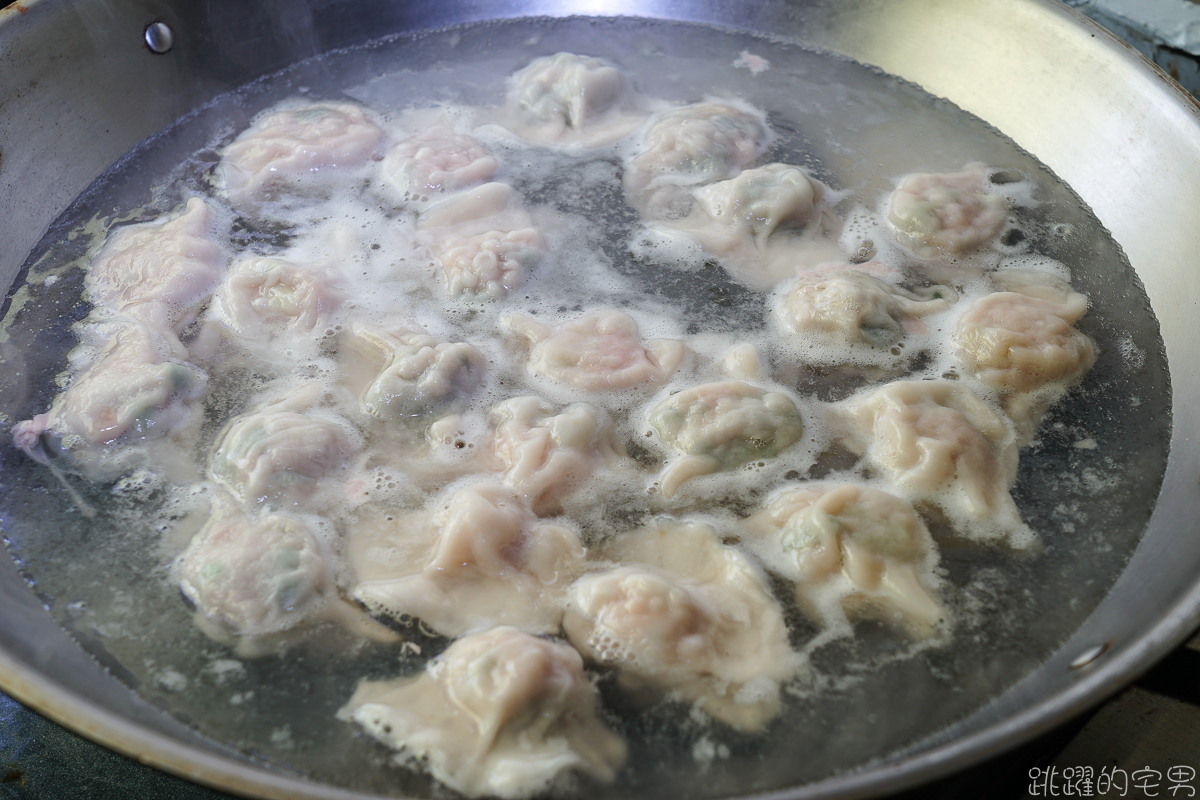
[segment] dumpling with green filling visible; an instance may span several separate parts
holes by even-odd
[[[203,630],[219,639],[252,638],[278,634],[320,617],[337,598],[328,539],[331,533],[319,519],[283,513],[268,513],[252,517],[238,515],[213,517],[196,535],[176,564],[182,592],[196,607],[197,619]]]
[[[486,359],[480,351],[466,342],[447,342],[419,330],[390,331],[367,323],[355,322],[350,332],[351,346],[365,355],[378,371],[360,394],[360,405],[364,412],[379,419],[397,421],[428,418],[455,411],[482,383],[486,374]]]
[[[773,308],[775,319],[794,341],[811,346],[804,353],[805,361],[821,364],[835,364],[860,361],[871,363],[895,361],[891,349],[906,338],[907,334],[927,331],[921,320],[922,316],[947,310],[955,298],[953,290],[938,287],[929,290],[930,298],[925,299],[870,274],[847,266],[843,268],[822,269],[803,273],[784,288]]]
[[[761,511],[746,520],[744,542],[771,568],[795,582],[796,600],[820,621],[832,615],[834,604],[853,614],[873,613],[919,636],[930,635],[947,614],[938,597],[937,548],[925,526],[909,502],[875,488],[857,484],[802,486],[775,494]]]
[[[800,440],[804,429],[800,412],[791,398],[779,392],[770,392],[739,381],[708,383],[669,395],[649,410],[648,421],[661,440],[682,454],[681,458],[669,465],[660,478],[663,496],[672,497],[683,483],[695,477],[736,468],[753,460],[773,457]]]

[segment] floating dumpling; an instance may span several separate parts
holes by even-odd
[[[961,173],[923,173],[911,175],[902,180],[890,199],[886,217],[900,243],[921,258],[951,256],[971,250],[994,238],[1000,231],[1007,217],[1008,203],[1003,196],[989,192],[986,187],[987,173],[981,164],[968,164]]]
[[[851,426],[846,444],[861,454],[911,501],[939,505],[963,536],[985,542],[1005,541],[1014,548],[1031,547],[1037,539],[1024,524],[1009,491],[1016,477],[1017,443],[1012,424],[1005,416],[962,385],[946,381],[897,381],[843,402],[842,409]]]
[[[831,605],[843,606],[850,613],[875,612],[919,635],[928,635],[946,614],[937,596],[937,549],[926,527],[909,502],[874,488],[855,484],[833,486],[807,486],[785,491],[773,497],[764,509],[747,520],[748,546],[762,556],[767,566],[795,581],[797,601],[819,620],[831,616]]]
[[[360,395],[360,403],[364,412],[377,418],[389,420],[426,417],[450,412],[483,382],[486,370],[486,359],[474,346],[463,342],[446,342],[421,331],[389,332],[371,325],[356,322],[351,333],[353,346],[367,355],[379,370]]]
[[[360,578],[353,595],[374,612],[393,618],[415,617],[440,634],[454,636],[504,623],[535,633],[556,633],[561,621],[565,588],[581,571],[585,554],[576,532],[564,525],[540,522],[509,489],[492,483],[459,489],[442,502],[428,523],[391,515],[391,523],[364,520],[353,535],[356,567]],[[394,562],[388,556],[391,549],[402,551],[404,564]]]
[[[383,130],[356,105],[330,103],[299,106],[264,115],[226,147],[218,169],[229,197],[237,204],[282,190],[302,189],[305,185],[320,181],[326,172],[351,170],[367,165],[383,140]]]
[[[294,506],[311,500],[320,481],[333,473],[359,446],[357,436],[344,421],[314,409],[324,391],[319,384],[310,384],[286,399],[265,404],[254,410],[233,418],[220,433],[209,459],[209,475],[244,504],[250,506],[269,502]]]
[[[384,681],[362,681],[338,717],[356,722],[375,738],[398,751],[397,762],[418,764],[440,781],[463,795],[523,798],[545,790],[558,776],[575,769],[603,781],[612,781],[625,756],[625,742],[602,723],[597,715],[598,693],[584,672],[581,656],[566,644],[529,635],[506,626],[460,638],[415,677]]]
[[[465,190],[427,208],[420,216],[419,224],[422,229],[440,232],[444,229],[451,234],[468,235],[499,227],[494,221],[499,220],[517,223],[504,226],[507,231],[529,225],[531,220],[521,195],[509,185],[498,182],[489,182],[477,187]]]
[[[907,334],[926,330],[920,316],[947,310],[954,295],[952,290],[937,287],[931,291],[932,299],[923,299],[867,273],[847,267],[802,274],[784,290],[774,308],[775,317],[797,342],[809,346],[804,353],[805,361],[821,364],[834,364],[861,361],[872,363],[895,361],[891,351]]]
[[[446,289],[451,295],[494,300],[505,296],[521,283],[527,272],[534,268],[543,260],[546,250],[544,239],[537,229],[528,227],[510,231],[493,230],[471,236],[450,236],[440,244],[439,257],[444,273]]]
[[[779,684],[793,675],[799,663],[790,646],[781,608],[768,589],[763,574],[738,549],[721,544],[714,530],[703,523],[668,522],[621,535],[605,549],[604,555],[625,565],[583,576],[572,586],[563,625],[570,641],[591,661],[616,668],[622,684],[634,689],[649,688],[700,703],[709,714],[737,728],[750,731],[759,729],[780,711]]]
[[[212,314],[225,326],[248,344],[261,344],[270,341],[276,333],[289,332],[308,335],[321,328],[342,302],[343,296],[329,270],[299,264],[279,258],[260,257],[241,260],[232,264],[226,279],[213,296]]]
[[[196,607],[196,619],[202,630],[219,640],[254,640],[280,633],[322,617],[337,600],[330,547],[332,532],[321,519],[281,513],[266,513],[256,517],[240,516],[214,517],[195,536],[176,565],[182,591]]]
[[[383,162],[383,173],[410,202],[417,202],[438,194],[460,190],[491,179],[497,170],[497,160],[473,137],[455,132],[443,123],[432,126],[409,138],[399,142],[389,150]]]
[[[453,296],[491,300],[501,299],[520,283],[527,271],[537,266],[545,256],[546,246],[541,233],[531,225],[532,219],[519,194],[508,185],[500,183],[487,183],[431,207],[421,216],[420,225],[433,239],[432,247],[442,267],[447,291]]]
[[[509,329],[534,343],[526,367],[531,373],[544,375],[575,387],[590,391],[622,389],[645,384],[656,384],[665,381],[679,365],[685,354],[684,343],[674,340],[653,340],[642,346],[636,321],[625,313],[609,309],[590,313],[552,329],[530,317],[513,315],[505,319]]]
[[[771,139],[770,131],[761,115],[728,104],[711,102],[689,105],[662,114],[646,132],[641,152],[628,164],[624,180],[627,197],[635,207],[652,217],[678,215],[691,201],[689,190],[704,184],[731,178],[750,165],[764,153]]]
[[[1091,340],[1072,325],[1083,313],[1079,310],[1081,295],[1073,293],[1059,302],[1015,292],[998,292],[986,295],[973,303],[959,319],[954,335],[959,362],[966,372],[1000,393],[1006,409],[1026,439],[1030,438],[1046,409],[1057,400],[1092,367],[1096,355]]]
[[[711,222],[729,228],[762,244],[780,228],[801,228],[815,218],[822,191],[820,184],[813,182],[800,168],[780,163],[773,163],[758,168],[748,169],[731,179],[710,184],[693,191],[699,206]]]
[[[184,212],[173,219],[123,227],[111,232],[102,249],[92,262],[85,279],[88,295],[92,302],[118,313],[133,317],[161,331],[180,331],[188,325],[219,283],[224,272],[225,258],[213,235],[212,213],[203,199],[193,198],[187,202]]]
[[[504,467],[503,482],[528,502],[539,515],[556,512],[565,494],[601,469],[616,465],[624,457],[624,450],[611,420],[605,411],[589,403],[574,403],[557,412],[554,406],[534,396],[510,398],[494,407],[492,415],[496,422],[494,450]]]
[[[48,413],[14,427],[14,442],[32,455],[40,446],[41,433],[49,431],[60,437],[62,447],[68,450],[78,450],[136,439],[181,435],[199,421],[199,400],[207,385],[207,374],[183,360],[184,350],[171,334],[161,335],[146,325],[131,322],[119,329],[101,351],[95,361],[55,398]]]
[[[768,291],[781,280],[794,276],[797,272],[843,256],[832,235],[839,224],[826,198],[829,190],[797,167],[779,163],[741,171],[735,177],[690,189],[694,202],[690,213],[683,215],[688,203],[679,201],[679,208],[665,218],[646,224],[632,244],[635,253],[652,261],[694,268],[707,259],[715,259],[735,280],[757,291]]]
[[[672,497],[681,485],[691,478],[736,468],[753,460],[773,457],[800,440],[803,433],[803,424],[799,410],[790,398],[780,392],[769,392],[739,381],[703,384],[668,396],[649,410],[648,422],[662,440],[684,455],[666,468],[660,479],[663,496]]]
[[[513,74],[509,80],[509,125],[519,136],[544,145],[558,143],[598,146],[615,141],[630,132],[644,117],[633,112],[636,97],[625,75],[611,63],[603,59],[562,52],[534,59],[529,65]]]

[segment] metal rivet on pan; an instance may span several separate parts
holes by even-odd
[[[1102,644],[1095,646],[1086,650],[1069,663],[1069,669],[1080,669],[1091,664],[1109,649],[1111,642],[1106,642]]]
[[[155,54],[164,54],[173,48],[174,36],[172,29],[165,23],[159,21],[148,24],[144,32],[144,40],[147,47]]]

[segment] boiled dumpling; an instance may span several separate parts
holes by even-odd
[[[571,587],[564,627],[570,640],[589,660],[616,668],[621,682],[632,688],[651,688],[695,702],[716,718],[743,730],[758,730],[780,711],[779,686],[794,673],[799,663],[790,647],[781,608],[768,589],[763,574],[737,549],[721,544],[714,530],[704,523],[670,521],[622,535],[606,547],[604,555],[623,565],[583,576]]]
[[[814,219],[822,192],[820,184],[814,182],[799,168],[778,162],[757,168],[745,170],[733,178],[704,186],[693,191],[699,206],[711,222],[721,226],[727,226],[761,244],[779,229],[802,227]]]
[[[382,142],[383,130],[356,105],[331,103],[298,106],[264,115],[225,148],[218,170],[228,195],[236,204],[259,198],[283,189],[293,190],[320,183],[326,172],[352,170],[368,164]]]
[[[334,580],[330,544],[333,533],[328,524],[318,518],[279,513],[267,513],[254,517],[235,515],[214,517],[197,533],[176,565],[182,591],[196,607],[197,621],[205,632],[220,640],[256,639],[278,634],[321,617],[337,599],[337,590]]]
[[[411,203],[444,193],[457,191],[491,179],[497,170],[497,160],[473,137],[456,132],[445,124],[436,124],[415,135],[399,142],[389,150],[383,162],[383,172],[388,179]]]
[[[667,217],[645,224],[630,245],[635,253],[650,261],[692,269],[713,258],[736,280],[755,291],[768,291],[779,282],[807,269],[843,256],[832,236],[839,224],[827,199],[830,190],[798,168],[780,162],[742,171],[734,177],[691,189],[692,210],[684,216],[688,203],[681,200]]]
[[[285,399],[264,404],[251,411],[233,418],[220,433],[209,459],[210,477],[244,504],[251,506],[264,503],[295,505],[311,502],[319,482],[332,474],[359,446],[358,436],[347,423],[329,414],[321,413],[316,407],[324,391],[320,384],[310,384]]]
[[[365,530],[360,522],[354,547],[360,580],[353,595],[371,610],[393,618],[414,616],[439,633],[450,636],[506,623],[535,633],[554,633],[562,618],[564,589],[582,569],[585,552],[575,531],[564,525],[540,522],[508,488],[495,484],[482,484],[459,489],[444,500],[428,522],[392,516],[393,524],[373,520],[374,530]],[[393,547],[404,553],[403,563],[388,563]]]
[[[633,110],[638,100],[624,73],[605,59],[562,52],[534,59],[529,65],[513,74],[509,79],[508,102],[509,127],[517,134],[530,141],[542,144],[558,143],[591,147],[609,144],[630,132],[643,119]]]
[[[207,374],[184,360],[185,350],[171,334],[161,335],[148,326],[132,321],[119,328],[91,365],[74,379],[65,391],[56,397],[48,413],[14,427],[15,442],[28,452],[40,446],[39,437],[47,429],[60,437],[62,446],[68,450],[107,445],[123,440],[170,436],[192,428],[199,420],[198,401],[207,386]]]
[[[1044,412],[1090,369],[1096,359],[1092,341],[1071,324],[1079,318],[1077,294],[1061,303],[1016,292],[997,292],[986,295],[973,303],[960,318],[954,332],[954,341],[958,349],[958,359],[964,371],[1000,393],[1007,411],[1017,424],[1024,440],[1031,438]]]
[[[1036,541],[1034,535],[1023,523],[1009,490],[1016,478],[1017,444],[1011,421],[962,385],[946,381],[897,381],[843,402],[842,409],[851,427],[846,442],[911,500],[939,505],[964,536],[986,542],[1007,541],[1012,547],[1029,547]]]
[[[760,554],[767,565],[795,582],[797,601],[820,620],[835,615],[830,606],[844,607],[851,612],[873,611],[919,635],[928,635],[946,614],[938,598],[937,548],[924,524],[908,501],[871,487],[855,484],[832,485],[804,486],[779,493],[745,523],[749,547]]]
[[[536,228],[527,227],[509,231],[493,230],[470,236],[451,236],[442,241],[439,250],[439,259],[444,272],[446,289],[451,295],[493,300],[504,297],[522,282],[527,273],[538,265],[545,257],[546,247],[543,237]]]
[[[509,329],[534,343],[526,367],[531,373],[544,375],[575,387],[590,391],[618,389],[664,382],[682,361],[685,351],[683,343],[675,340],[653,340],[642,346],[636,321],[625,313],[610,309],[590,313],[552,329],[532,318],[514,315],[505,319]]]
[[[532,219],[519,194],[508,185],[500,183],[487,183],[431,207],[421,216],[420,225],[433,240],[432,247],[442,267],[447,291],[453,296],[464,296],[468,299],[496,300],[505,296],[523,280],[527,271],[537,266],[545,256],[546,246],[541,233],[531,225]]]
[[[184,212],[169,220],[123,227],[111,232],[104,246],[93,260],[85,278],[85,285],[92,302],[118,313],[133,317],[161,331],[180,331],[187,326],[221,280],[226,260],[213,235],[212,213],[203,199],[193,198],[187,202]]]
[[[365,353],[380,369],[360,395],[362,411],[374,417],[387,420],[422,418],[451,411],[482,383],[486,370],[486,359],[475,347],[464,342],[446,342],[421,331],[390,332],[364,323],[355,323],[352,328],[353,346]]]
[[[602,723],[597,715],[598,693],[583,670],[581,657],[570,646],[503,627],[462,637],[429,664],[419,676],[385,681],[362,681],[338,717],[356,722],[381,742],[399,751],[396,761],[418,764],[447,786],[466,795],[523,798],[545,790],[559,775],[575,769],[604,781],[612,781],[625,756],[625,743]]]
[[[925,330],[919,317],[948,309],[955,294],[951,290],[938,287],[931,291],[932,299],[923,299],[865,272],[846,267],[803,273],[783,291],[774,307],[775,318],[799,343],[809,345],[804,354],[804,361],[821,364],[890,362],[895,360],[891,349],[904,339],[906,333]]]
[[[900,243],[918,256],[924,258],[951,256],[971,250],[990,240],[998,234],[1007,217],[1008,205],[1005,197],[986,191],[987,174],[981,164],[970,164],[960,173],[923,173],[911,175],[902,180],[890,199],[886,217]]]
[[[565,494],[599,470],[616,464],[623,458],[624,450],[611,420],[605,411],[589,403],[574,403],[560,410],[533,395],[508,399],[494,407],[492,414],[496,422],[495,451],[504,468],[503,482],[529,503],[538,514],[552,513],[557,510]]]
[[[226,278],[213,296],[212,315],[249,346],[269,343],[276,334],[284,332],[308,336],[323,333],[323,327],[344,299],[336,278],[330,270],[271,257],[258,257],[239,260],[232,265]]]
[[[712,102],[685,106],[662,114],[646,131],[642,151],[629,162],[624,178],[626,194],[635,207],[652,217],[678,215],[682,201],[684,212],[691,201],[689,190],[704,184],[732,178],[762,155],[772,136],[760,114],[722,103]]]
[[[783,393],[766,391],[739,381],[730,381],[705,384],[667,396],[649,411],[648,422],[662,440],[684,455],[663,472],[660,481],[663,496],[672,497],[683,483],[694,477],[736,468],[752,460],[772,457],[799,441],[803,432],[803,422],[795,403]]]

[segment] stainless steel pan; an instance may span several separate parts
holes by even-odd
[[[1200,620],[1200,459],[1192,442],[1200,430],[1195,392],[1200,363],[1200,328],[1194,321],[1200,290],[1200,111],[1193,100],[1129,48],[1066,8],[1037,0],[824,0],[733,4],[690,0],[580,0],[576,2],[376,2],[372,0],[272,0],[260,4],[215,0],[202,4],[156,0],[15,3],[0,12],[0,275],[6,288],[45,229],[80,191],[131,147],[217,94],[301,58],[389,33],[461,22],[532,15],[623,15],[706,22],[785,35],[893,72],[981,117],[1045,163],[1075,189],[1122,246],[1145,287],[1159,322],[1171,371],[1173,428],[1164,486],[1140,546],[1112,591],[1062,648],[994,701],[905,752],[813,785],[777,789],[780,797],[867,796],[910,786],[969,764],[1054,726],[1127,682],[1169,650]],[[56,625],[9,559],[0,559],[0,685],[24,702],[91,738],[157,767],[233,792],[276,798],[360,796],[267,771],[202,738],[141,700],[94,662]],[[21,354],[0,343],[7,369],[20,369]]]

